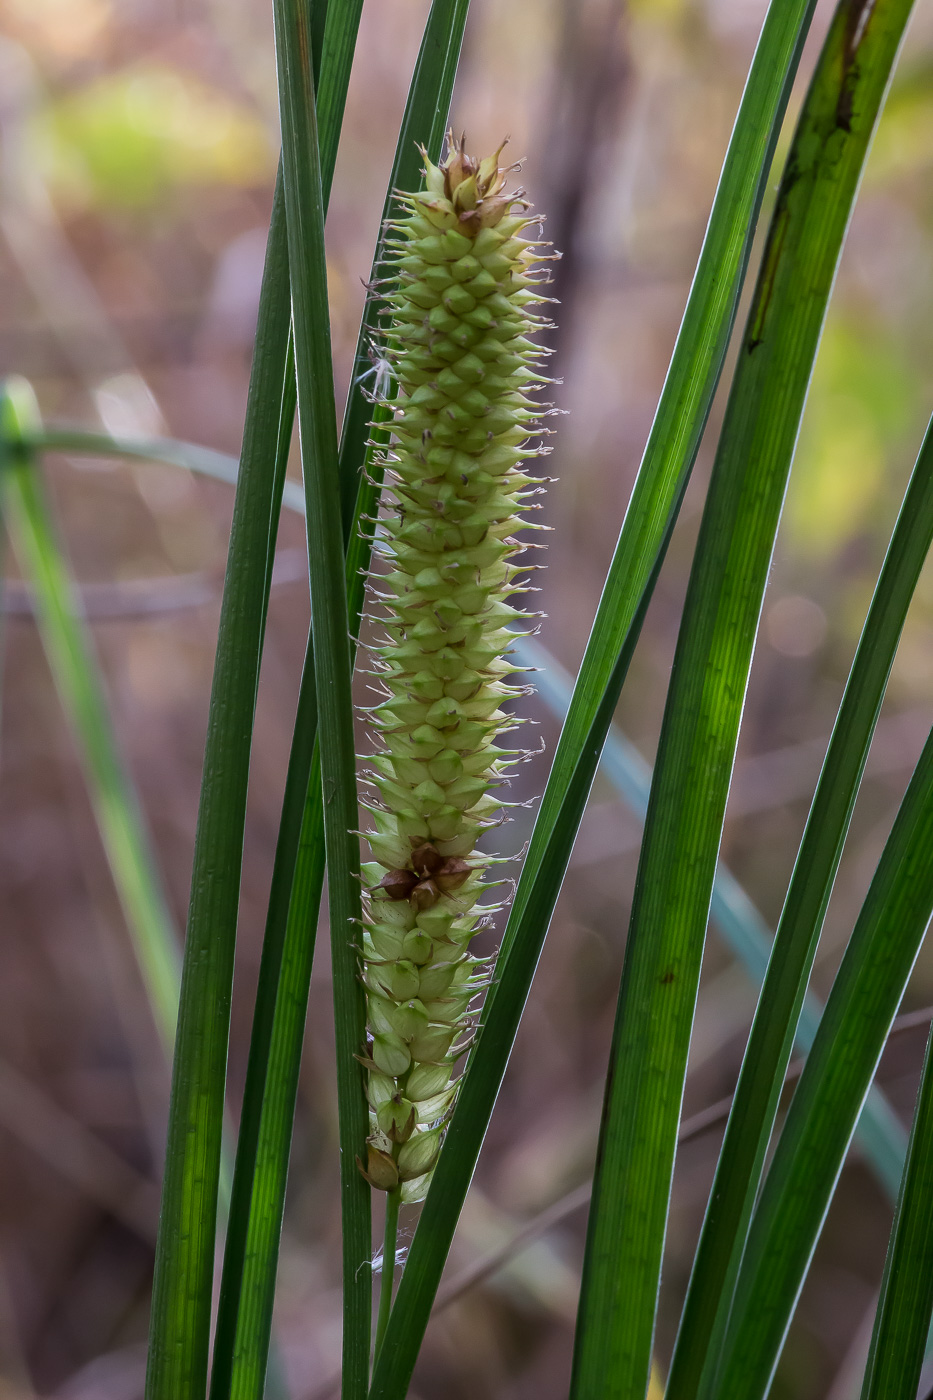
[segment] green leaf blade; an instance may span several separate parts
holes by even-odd
[[[752,1223],[713,1395],[734,1400],[760,1400],[767,1392],[786,1332],[842,1166],[862,1102],[874,1074],[933,908],[933,741],[931,733],[909,785],[836,978],[811,1054],[796,1089]]]
[[[243,1246],[242,1277],[235,1299],[235,1333],[232,1342],[227,1360],[213,1363],[212,1394],[248,1400],[263,1396],[271,1334],[278,1252],[284,1208],[288,1158],[292,1133],[316,929],[324,878],[324,841],[319,747],[315,742],[306,782],[306,798],[300,824],[299,847],[291,860],[295,878],[290,891],[268,1047],[268,1072],[253,1085],[263,1091],[258,1131],[252,1150],[252,1173],[248,1179],[251,1190]],[[288,841],[290,828],[283,823],[283,834]]]
[[[161,1223],[156,1259],[147,1378],[147,1400],[199,1400],[205,1392],[229,1017],[251,734],[261,650],[270,530],[273,516],[274,466],[289,319],[288,274],[281,187],[274,208],[263,281],[263,292],[219,628],[196,840],[174,1064]]]
[[[223,1400],[231,1394],[238,1365],[257,1394],[261,1394],[267,1362],[287,1162],[276,1171],[284,1133],[290,1146],[308,992],[324,873],[320,762],[317,747],[317,705],[313,660],[309,651],[304,663],[275,856],[255,1004],[224,1253],[210,1384],[210,1400]],[[236,1381],[242,1392],[251,1393],[243,1381]]]
[[[695,1395],[710,1347],[711,1330],[718,1310],[721,1326],[730,1301],[726,1281],[735,1274],[751,1212],[822,923],[904,620],[933,537],[933,428],[929,429],[908,488],[856,654],[799,853],[739,1079],[684,1310],[670,1378],[678,1396]],[[884,1156],[885,1181],[890,1180],[889,1153]]]
[[[685,1303],[670,1373],[671,1393],[685,1400],[706,1392],[728,1314],[728,1308],[822,923],[904,618],[929,545],[933,504],[922,459],[916,470],[852,670],[798,856],[738,1084]],[[828,289],[834,263],[833,240],[841,241],[910,9],[910,3],[883,4],[862,30],[857,50],[853,48],[853,6],[840,4],[826,40],[795,136],[775,218],[775,233],[785,254],[793,237],[792,202],[809,188],[811,237],[823,247],[823,283]],[[785,291],[778,268],[768,269],[767,254],[761,286],[768,316]],[[765,318],[753,310],[749,334],[751,341],[766,333]],[[792,355],[803,357],[800,338],[788,341]],[[788,187],[787,216],[781,223],[781,198]],[[838,113],[846,108],[847,122],[841,126]],[[813,304],[803,314],[819,314]]]
[[[315,746],[316,701],[311,651],[305,662],[274,870],[244,1101],[212,1376],[212,1397],[261,1395],[269,1331],[311,962],[322,887],[323,861],[320,762]],[[417,184],[420,143],[439,156],[467,11],[467,0],[434,0],[412,81],[388,189]],[[384,437],[391,410],[366,401],[355,381],[341,441],[339,475],[344,506],[356,491],[355,509],[347,527],[346,575],[350,634],[358,631],[372,541],[372,523],[378,507],[380,473],[366,439]],[[360,334],[357,357],[363,356],[374,318],[369,301]],[[294,398],[282,405],[283,422],[294,413]],[[358,406],[359,433],[352,432],[351,408]],[[373,277],[382,256],[383,233],[374,259]],[[304,513],[304,498],[290,502]],[[312,746],[317,767],[310,772]]]
[[[231,987],[252,725],[277,522],[282,490],[280,436],[291,431],[291,414],[282,412],[291,387],[286,384],[291,304],[283,188],[280,169],[266,258],[214,672],[185,953],[160,1236],[157,1249],[146,1400],[202,1400],[206,1385],[217,1192]],[[321,80],[335,109],[342,111],[341,85],[348,81],[350,55],[344,53],[342,66],[333,65]]]
[[[859,179],[909,5],[889,30],[869,18],[857,57],[851,48],[849,4],[841,5],[806,98],[778,196],[730,395],[691,574],[662,728],[636,885],[611,1055],[581,1292],[571,1395],[589,1395],[600,1382],[604,1393],[625,1398],[643,1395],[650,1372],[662,1253],[686,1066],[716,862],[755,637],[790,465],[825,313]],[[888,64],[868,62],[876,35]],[[702,1308],[713,1309],[717,1294],[707,1286],[699,1297]],[[837,119],[844,98],[849,103],[847,124]],[[702,1343],[709,1327],[689,1334]],[[678,1383],[673,1394],[692,1394]]]
[[[711,899],[711,923],[757,987],[761,987],[767,972],[774,936],[760,913],[729,869],[719,861]],[[880,1186],[895,1202],[898,1198],[908,1139],[892,1106],[875,1085],[867,1097],[859,1122],[858,1140]],[[614,724],[610,727],[599,768],[624,803],[644,822],[650,794],[651,768]],[[572,679],[537,640],[517,637],[515,650],[520,663],[535,668],[537,694],[559,721],[565,716],[572,691]],[[796,1045],[804,1056],[812,1046],[824,1008],[813,993],[807,993],[797,1026]],[[917,558],[912,545],[896,540],[888,552],[896,562],[892,592],[910,594],[910,571]],[[929,510],[925,503],[926,493],[913,495],[909,489],[901,515],[905,521],[916,515],[916,524],[910,527],[910,536],[922,533]],[[884,649],[875,655],[875,638],[866,634],[861,650],[872,657],[872,669],[883,666]]]
[[[773,149],[814,5],[803,1],[770,7],[730,144],[689,301],[659,407],[602,598],[515,897],[481,1031],[400,1285],[371,1387],[372,1400],[402,1400],[411,1375],[461,1207],[470,1182],[626,669],[686,486],[722,366]]]
[[[313,79],[308,59],[311,49],[309,18],[303,4],[279,0],[274,10],[283,148],[283,163],[301,449],[306,500],[315,682],[317,691],[334,992],[343,1241],[343,1393],[347,1400],[359,1400],[367,1389],[371,1309],[369,1193],[354,1160],[366,1135],[368,1115],[356,1054],[365,1040],[365,1001],[358,974],[360,904],[358,826],[349,633],[338,466],[338,447],[324,243],[324,209]]]

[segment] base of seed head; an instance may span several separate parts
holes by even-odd
[[[387,504],[378,595],[384,638],[375,651],[380,701],[370,713],[378,744],[370,771],[372,828],[364,834],[374,859],[364,866],[363,976],[367,991],[368,1037],[364,1053],[372,1129],[360,1169],[372,1186],[418,1201],[426,1192],[456,1094],[455,1063],[471,1041],[474,1004],[486,981],[484,965],[468,948],[492,910],[481,902],[491,861],[475,850],[481,835],[503,819],[502,791],[516,755],[497,743],[516,724],[502,708],[526,687],[511,684],[517,668],[508,660],[515,627],[524,616],[509,602],[525,569],[515,564],[523,505],[539,485],[526,471],[540,427],[543,350],[530,338],[549,322],[540,314],[543,244],[525,236],[532,222],[521,191],[507,192],[498,152],[478,162],[449,134],[447,158],[435,167],[425,156],[425,188],[398,196],[404,215],[390,225],[386,266],[379,285],[391,321],[373,352],[374,398],[386,392],[390,374],[398,386],[390,449],[385,455]]]

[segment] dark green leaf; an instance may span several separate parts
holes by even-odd
[[[753,1219],[739,1275],[720,1368],[712,1394],[731,1400],[758,1400],[767,1393],[782,1344],[839,1175],[863,1099],[874,1074],[933,908],[933,737],[931,733],[912,778],[841,964],[812,1050],[796,1090]]]
[[[220,620],[196,839],[174,1066],[160,1232],[156,1258],[146,1392],[148,1400],[199,1400],[205,1393],[230,1002],[251,737],[263,633],[270,544],[275,518],[275,463],[289,318],[288,281],[282,190],[279,182],[273,211]]]
[[[338,473],[338,452],[324,239],[324,211],[313,78],[308,61],[311,42],[308,13],[301,0],[277,0],[274,10],[298,405],[298,418],[306,499],[315,684],[317,692],[334,995],[343,1234],[343,1394],[349,1400],[364,1396],[367,1387],[371,1305],[370,1255],[371,1245],[369,1192],[355,1165],[356,1154],[366,1135],[368,1118],[359,1065],[355,1058],[365,1038],[365,998],[358,974],[360,908],[358,826],[349,633]]]
[[[406,1391],[459,1214],[473,1172],[622,682],[697,450],[725,355],[774,145],[813,8],[812,0],[776,0],[769,10],[729,148],[693,286],[662,397],[599,608],[511,912],[480,1035],[399,1288],[371,1391],[375,1400],[400,1400]]]
[[[276,1005],[275,988],[279,979],[304,807],[314,801],[318,819],[312,840],[316,873],[311,876],[318,903],[321,895],[324,863],[319,764],[311,781],[312,754],[316,751],[316,694],[310,644],[303,670],[271,884],[245,1087],[241,1111],[214,1341],[210,1388],[212,1400],[229,1396],[243,1271],[248,1244],[251,1193],[254,1187],[261,1116],[267,1103],[269,1112],[274,1108],[267,1075]],[[289,341],[288,363],[291,373],[285,376],[276,472],[285,470],[296,401],[292,347]],[[299,949],[290,956],[306,956],[309,976],[317,923],[317,903],[308,924],[298,932]],[[261,1357],[255,1347],[246,1349],[246,1364],[265,1375],[269,1344],[267,1335]],[[308,990],[298,1004],[300,1045]],[[292,1001],[284,1002],[280,1014],[291,1023],[296,1008]],[[288,1089],[282,1073],[276,1076],[275,1094]],[[266,1287],[274,1290],[274,1267]],[[273,1236],[277,1250],[278,1228]],[[300,988],[302,973],[297,973]]]
[[[291,414],[283,414],[291,305],[282,180],[273,205],[218,639],[195,853],[173,1083],[160,1238],[157,1250],[147,1383],[147,1400],[199,1400],[205,1392],[221,1131],[232,975],[251,736],[273,548],[282,490],[280,437],[291,430]],[[322,74],[322,95],[337,114],[342,110],[353,44],[337,43],[343,61]],[[344,5],[334,23],[354,19]]]
[[[756,985],[760,987],[767,971],[773,936],[764,919],[729,869],[719,862],[711,898],[711,922]],[[881,1187],[896,1201],[907,1148],[907,1136],[891,1104],[877,1086],[871,1087],[858,1124],[858,1142]],[[634,813],[643,820],[647,811],[652,769],[614,724],[610,729],[600,760],[600,770]],[[536,670],[535,685],[540,698],[560,720],[567,713],[573,681],[538,640],[516,639],[515,650],[518,661]],[[805,1055],[812,1046],[824,1007],[813,993],[808,993],[803,1003],[796,1032],[797,1049]],[[911,492],[909,511],[905,502],[904,519],[916,509],[918,521],[909,533],[921,535],[925,529],[924,518],[931,511],[919,493]],[[889,550],[898,579],[897,592],[901,591],[900,572],[910,573],[917,561],[913,549],[908,545],[906,558],[899,560],[900,540]],[[883,666],[885,651],[881,647],[871,669]],[[860,652],[873,651],[867,631]]]
[[[323,874],[322,813],[319,771],[311,772],[312,752],[318,765],[313,661],[309,650],[304,669],[272,883],[243,1108],[217,1330],[212,1388],[214,1400],[229,1393],[232,1367],[234,1395],[260,1394],[268,1340],[306,1003]],[[415,186],[418,178],[418,144],[423,142],[435,158],[439,154],[467,9],[466,0],[435,0],[428,21],[402,124],[389,189]],[[360,473],[373,409],[354,383],[349,413],[356,411],[357,433],[345,422],[340,454],[340,484],[346,501],[348,484],[359,487],[353,519],[348,522],[347,588],[350,632],[358,631],[372,532],[379,494],[378,474],[370,447],[367,471]],[[363,357],[373,318],[369,301],[361,330],[357,358]],[[379,405],[375,419],[385,421],[390,414]],[[373,276],[383,251],[381,239],[374,261]],[[294,411],[294,403],[283,405],[283,418]]]
[[[669,1376],[679,1398],[697,1394],[706,1356],[714,1357],[713,1328],[718,1336],[728,1313],[730,1283],[738,1266],[819,935],[875,725],[907,610],[933,537],[933,429],[927,435],[908,488],[851,671],[797,859],[749,1041],[714,1182]],[[869,71],[870,53],[861,67],[863,78]]]
[[[657,1295],[682,1094],[714,874],[755,636],[793,451],[827,306],[857,186],[909,5],[877,4],[864,25],[852,30],[854,7],[847,1],[838,9],[802,111],[783,176],[734,377],[691,574],[662,728],[635,890],[614,1034],[583,1273],[571,1395],[644,1396],[651,1367]]]

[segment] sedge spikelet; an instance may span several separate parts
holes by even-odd
[[[385,460],[388,513],[380,546],[385,567],[378,580],[386,639],[375,651],[383,700],[371,713],[379,748],[369,779],[378,797],[369,805],[374,829],[364,834],[375,860],[364,865],[363,974],[367,989],[369,1037],[365,1055],[372,1129],[362,1170],[373,1186],[392,1191],[401,1183],[403,1200],[420,1200],[427,1188],[456,1091],[453,1068],[470,1039],[472,1006],[485,981],[482,962],[469,953],[469,943],[491,911],[480,903],[491,861],[474,850],[481,833],[503,819],[500,789],[516,756],[496,743],[515,724],[500,707],[518,692],[508,654],[519,611],[509,603],[522,570],[514,563],[524,498],[541,488],[524,465],[541,451],[528,441],[540,433],[541,350],[529,337],[543,326],[540,264],[544,245],[524,235],[533,221],[519,191],[507,194],[498,152],[478,163],[449,137],[449,154],[439,167],[426,160],[425,189],[399,198],[405,214],[389,228],[386,275],[379,284],[390,318],[376,366],[397,380],[391,446]]]

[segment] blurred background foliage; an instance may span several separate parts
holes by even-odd
[[[0,14],[0,371],[30,377],[48,421],[186,438],[235,454],[239,444],[277,144],[270,7],[259,1],[5,0]],[[70,735],[64,726],[23,590],[7,550],[0,781],[0,1397],[131,1400],[140,1394],[169,1071],[133,960]],[[452,116],[481,154],[508,132],[529,192],[564,260],[557,266],[556,400],[562,409],[545,518],[555,529],[541,586],[542,640],[568,669],[577,665],[666,369],[765,0],[474,0]],[[767,918],[775,921],[828,734],[883,552],[933,398],[933,9],[920,1],[866,176],[817,367],[778,543],[732,793],[724,855]],[[140,789],[178,926],[183,922],[231,492],[173,467],[49,456],[48,478],[107,677],[115,729]],[[465,1268],[583,1180],[592,1156],[638,841],[638,824],[598,778],[450,1267]],[[584,1220],[582,1209],[436,1318],[415,1381],[417,1396],[560,1397],[566,1390]],[[318,941],[276,1319],[282,1362],[295,1400],[322,1394],[340,1349],[335,1120],[326,940]],[[337,390],[344,394],[392,147],[427,6],[424,0],[367,0],[327,228]],[[248,822],[230,1076],[232,1113],[236,1114],[288,740],[308,619],[301,522],[283,518],[263,672]],[[845,1400],[879,1280],[891,1209],[855,1156],[846,1171],[773,1393]],[[933,692],[933,573],[927,568],[911,611],[826,926],[815,982],[825,992],[930,721]],[[617,716],[647,758],[654,749],[721,400],[720,396]],[[685,1111],[697,1111],[731,1090],[754,998],[746,977],[713,939],[698,1012]],[[678,1160],[664,1295],[680,1296],[714,1162],[714,1132],[686,1144]],[[920,1030],[894,1038],[879,1076],[905,1120],[911,1111],[924,1039]],[[933,1002],[933,957],[921,953],[909,1006]],[[541,792],[546,757],[521,769],[520,798]],[[534,699],[527,704],[552,752],[556,723]],[[831,8],[821,4],[808,50],[811,63]],[[662,1298],[660,1359],[673,1340]],[[506,838],[517,851],[528,832],[520,819]]]

